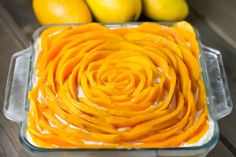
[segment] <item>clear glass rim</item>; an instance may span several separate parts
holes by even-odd
[[[42,148],[35,146],[29,142],[26,136],[27,116],[26,119],[21,123],[20,134],[20,140],[23,145],[29,150],[33,152],[66,152],[87,151],[158,151],[202,151],[208,151],[212,149],[216,144],[219,138],[219,130],[217,121],[212,114],[214,114],[211,109],[213,106],[211,99],[209,99],[208,102],[208,109],[210,118],[213,120],[214,126],[214,132],[211,139],[207,142],[204,144],[199,146],[181,147],[175,147],[153,148],[115,148],[117,149],[111,148],[100,148],[96,149],[94,148],[88,149],[72,148],[66,149],[68,148]],[[32,36],[31,45],[33,47],[31,55],[30,78],[30,85],[28,91],[32,88],[32,83],[31,79],[33,74],[33,67],[35,51],[34,46],[42,31],[46,29],[47,28],[54,26],[74,26],[85,25],[83,24],[72,23],[70,24],[52,24],[39,27],[33,34]],[[136,26],[144,22],[130,22],[128,23],[99,23],[101,24],[110,27],[121,27]],[[201,55],[203,53],[202,46],[201,38],[199,33],[197,29],[195,28],[194,27],[195,30],[200,49],[200,55],[201,68],[204,69],[206,65],[205,64],[205,60],[203,55]],[[202,74],[204,78],[204,82],[207,93],[208,98],[211,94],[209,88],[209,79],[208,79],[206,71],[202,70]],[[175,22],[151,22],[166,25],[168,26],[173,24]],[[26,108],[30,107],[29,106],[29,101],[27,101]]]
[[[111,148],[96,148],[98,149],[92,148],[85,149],[83,148],[59,148],[42,148],[35,146],[29,142],[27,138],[26,137],[26,124],[27,120],[26,120],[21,124],[20,135],[20,140],[23,145],[29,150],[33,152],[67,152],[74,151],[72,152],[79,151],[184,151],[205,151],[207,150],[208,151],[212,149],[216,144],[219,138],[219,129],[217,124],[214,119],[214,132],[212,138],[206,143],[200,146],[182,147],[172,147],[154,148]]]

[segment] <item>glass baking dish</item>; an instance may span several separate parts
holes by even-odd
[[[29,142],[26,137],[26,130],[27,114],[29,103],[27,95],[32,86],[32,77],[34,65],[35,53],[35,47],[36,41],[39,37],[42,31],[49,27],[53,26],[55,25],[50,25],[41,27],[35,31],[31,45],[27,48],[21,51],[16,53],[12,56],[8,76],[5,93],[4,110],[5,116],[12,121],[20,123],[20,128],[19,137],[21,142],[32,156],[63,156],[67,157],[76,156],[85,157],[114,156],[118,157],[119,156],[126,157],[130,156],[134,157],[171,157],[186,156],[190,157],[201,156],[206,156],[209,151],[215,147],[219,137],[219,130],[217,121],[231,113],[232,107],[232,102],[224,69],[221,53],[217,50],[206,46],[202,44],[198,32],[197,36],[200,47],[201,54],[199,59],[201,64],[202,72],[207,93],[208,108],[210,117],[213,119],[214,125],[214,132],[212,138],[206,143],[200,146],[165,148],[161,148],[139,149],[135,148],[129,149],[48,149],[36,147]],[[124,23],[122,24],[105,24],[108,28],[131,27],[136,27],[141,23]],[[65,24],[74,26],[78,24]],[[171,23],[163,23],[162,24],[168,25]]]

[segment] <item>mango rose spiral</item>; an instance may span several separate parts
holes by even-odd
[[[185,143],[195,143],[208,131],[208,114],[205,87],[203,82],[199,60],[199,48],[195,34],[190,24],[182,21],[169,27],[153,23],[143,23],[135,28],[119,28],[111,29],[105,26],[94,23],[76,26],[53,26],[46,29],[41,33],[36,49],[38,54],[35,64],[35,70],[34,74],[37,80],[28,95],[30,102],[27,130],[34,143],[38,146],[44,148],[144,148],[175,147]]]

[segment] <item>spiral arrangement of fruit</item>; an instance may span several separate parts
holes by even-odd
[[[120,28],[110,29],[102,25],[93,23],[77,26],[53,26],[44,30],[39,38],[40,42],[37,60],[36,59],[34,75],[38,78],[29,94],[30,106],[28,114],[27,130],[35,145],[44,148],[144,148],[175,147],[185,143],[195,143],[205,134],[209,127],[208,122],[208,114],[205,89],[199,61],[199,48],[194,31],[191,25],[184,21],[176,23],[170,27],[154,23],[143,23],[135,28]]]

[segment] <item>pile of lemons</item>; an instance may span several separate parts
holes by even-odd
[[[164,21],[175,21],[184,19],[188,15],[189,9],[187,4],[185,0],[33,0],[33,7],[35,14],[39,21],[43,25],[47,24],[60,23],[85,23],[92,22],[94,18],[94,20],[100,22],[110,23],[114,23],[134,21],[138,20],[142,12],[146,16],[153,20]]]

